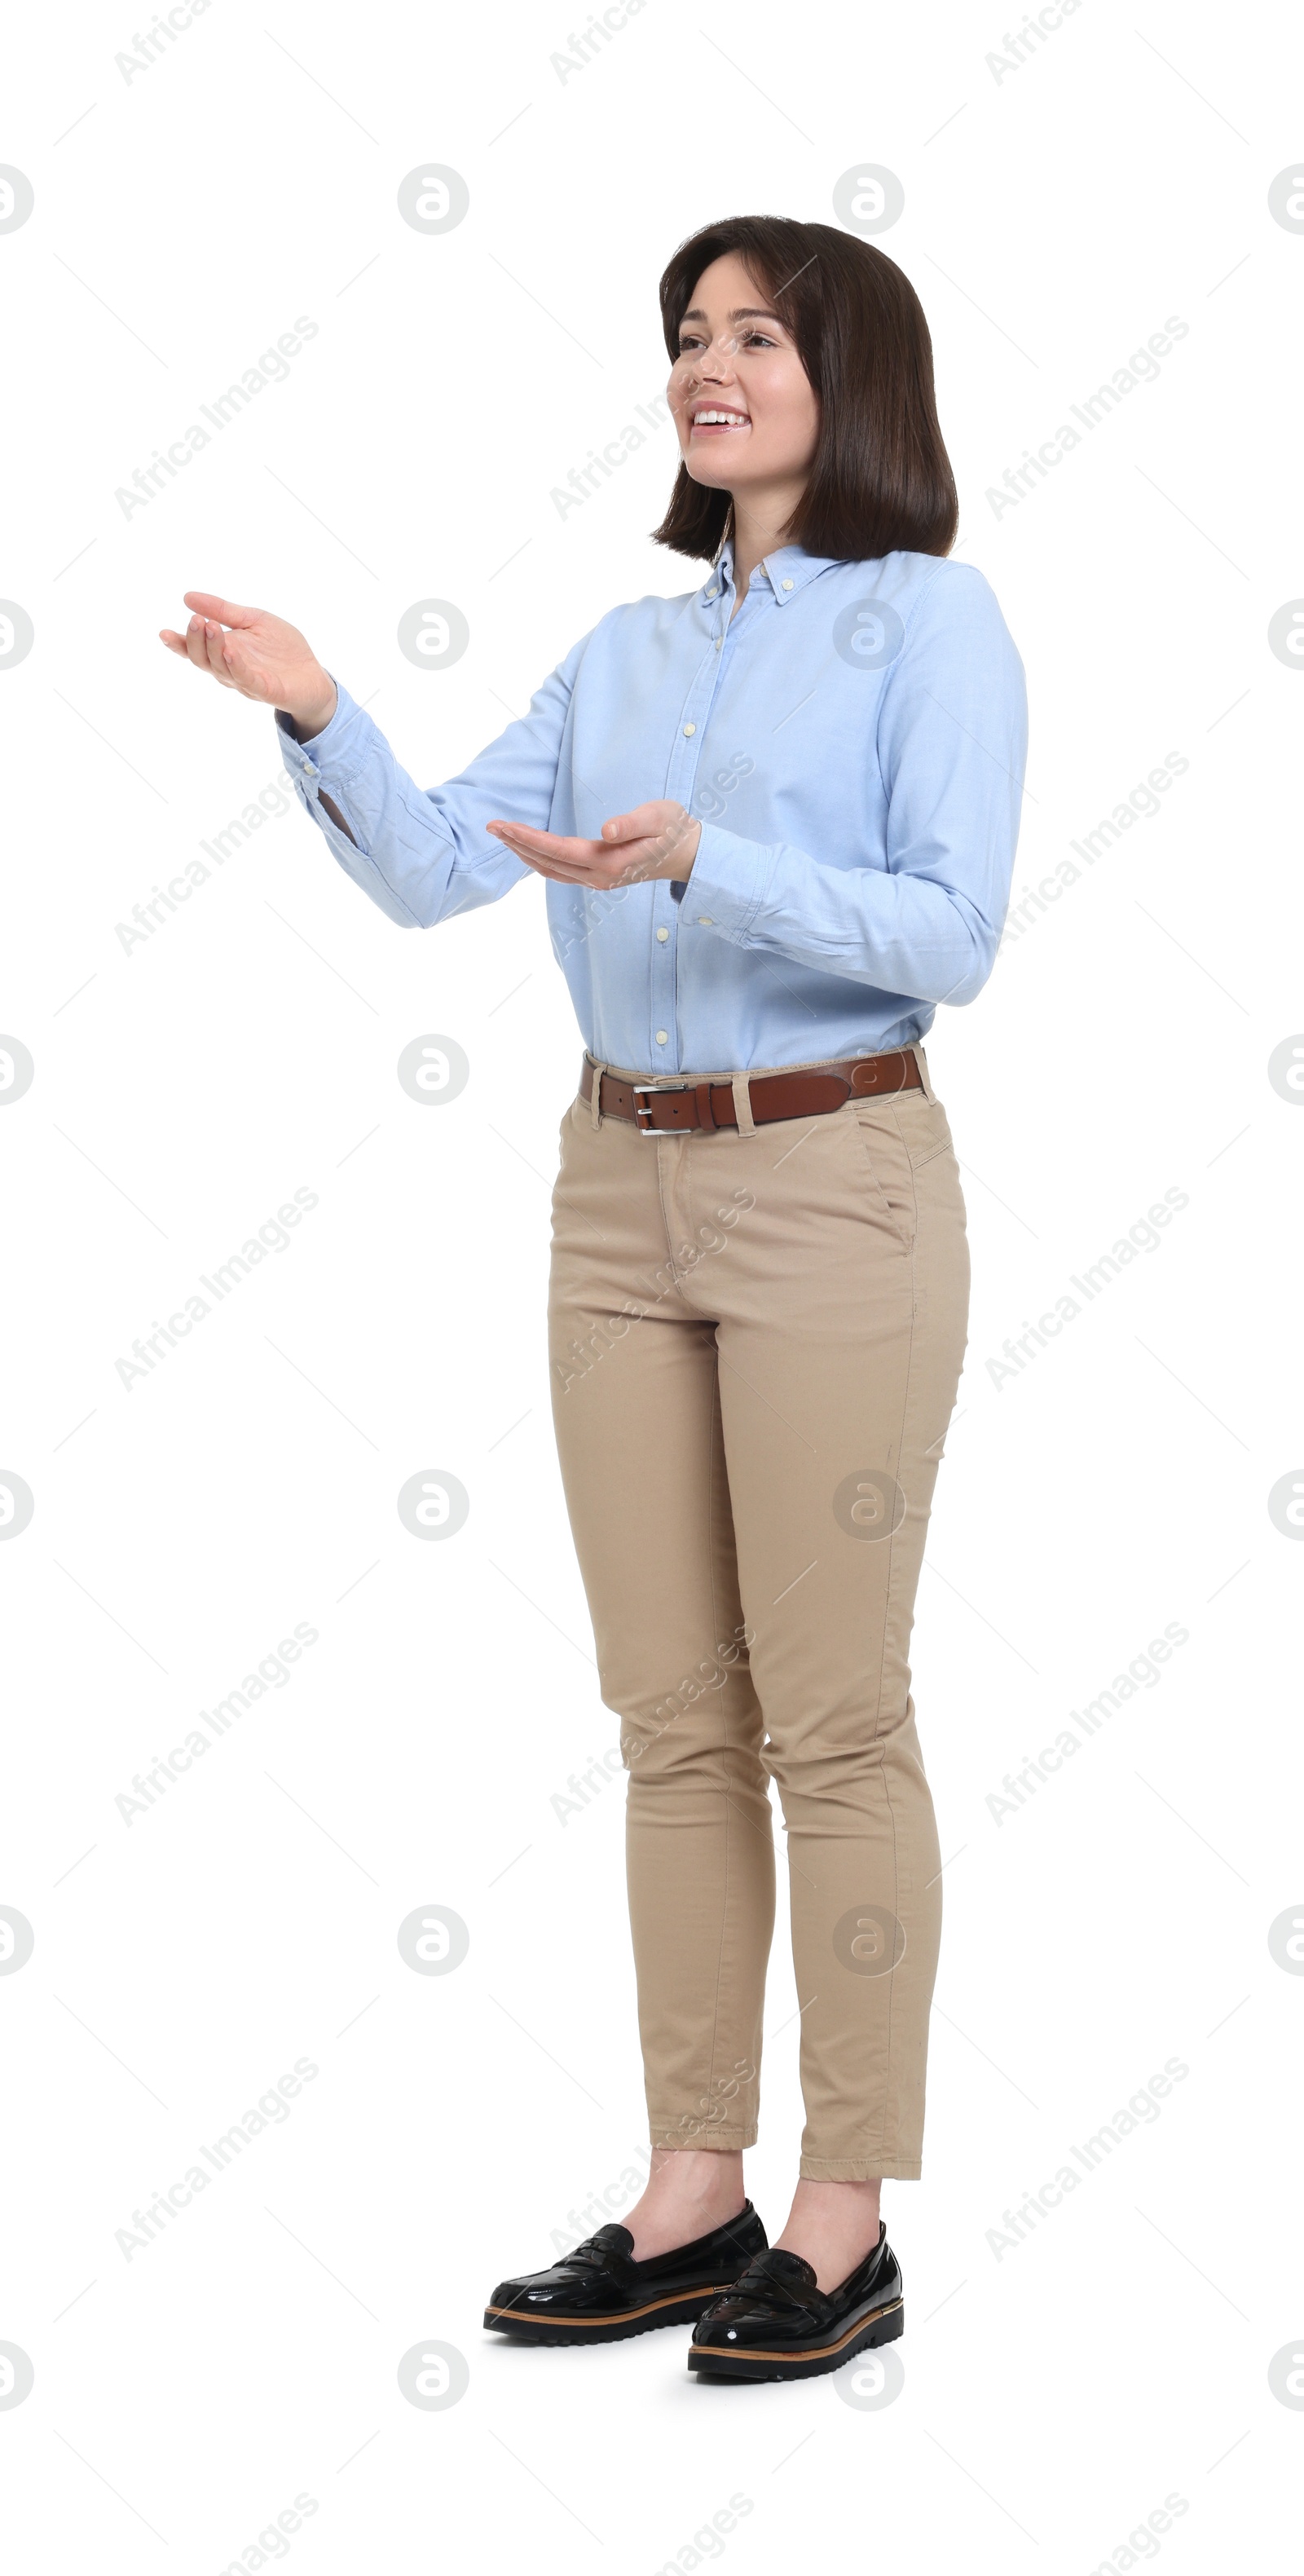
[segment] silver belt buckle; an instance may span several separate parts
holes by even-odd
[[[666,1081],[660,1082],[634,1083],[630,1086],[634,1096],[634,1122],[638,1133],[655,1137],[675,1131],[660,1129],[652,1123],[648,1112],[648,1123],[644,1124],[640,1106],[640,1098],[661,1092],[684,1091],[694,1087],[686,1083]]]

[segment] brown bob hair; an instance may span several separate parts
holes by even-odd
[[[819,435],[808,483],[784,539],[813,554],[847,560],[871,560],[898,549],[944,556],[954,543],[958,520],[957,489],[937,418],[931,337],[919,299],[904,272],[879,249],[834,227],[774,217],[740,217],[709,224],[679,246],[663,273],[659,290],[665,340],[672,362],[679,357],[679,329],[701,275],[717,259],[732,252],[740,258],[790,333],[818,402]],[[732,525],[732,499],[728,491],[698,484],[681,461],[665,518],[653,533],[654,540],[685,556],[714,561]]]

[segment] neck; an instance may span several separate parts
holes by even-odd
[[[732,495],[732,535],[735,585],[740,603],[745,596],[752,573],[769,552],[787,541],[787,531],[805,488],[801,482],[789,480],[744,496]]]

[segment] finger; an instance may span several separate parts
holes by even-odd
[[[595,890],[602,890],[584,871],[557,861],[523,852],[516,853],[531,871],[551,881],[589,886]]]
[[[505,841],[519,852],[564,859],[568,862],[581,862],[599,854],[602,845],[572,837],[555,835],[513,822],[494,821],[485,826],[493,835]]]
[[[683,818],[683,809],[673,800],[650,800],[627,812],[611,818],[602,828],[602,837],[608,841],[623,841],[654,836],[666,829],[672,822]]]
[[[250,662],[246,647],[238,637],[228,633],[213,621],[205,621],[205,645],[209,670],[220,684],[255,697],[259,695],[257,684],[257,664]]]
[[[188,624],[184,640],[188,658],[197,669],[210,670],[204,622],[199,616],[192,616]]]
[[[231,677],[230,670],[226,659],[227,643],[221,626],[212,620],[204,620],[203,625],[203,638],[208,668],[220,679],[229,682]]]
[[[220,620],[227,627],[246,628],[255,625],[265,612],[229,601],[218,595],[195,591],[183,594],[185,604],[204,618]]]
[[[532,871],[553,881],[578,885],[593,891],[607,891],[613,881],[609,872],[597,873],[592,865],[569,862],[521,849],[515,853]]]
[[[507,835],[498,835],[504,846],[522,862],[543,872],[583,875],[583,869],[556,853],[537,850],[515,840]]]
[[[487,834],[499,841],[512,855],[532,861],[537,857],[543,857],[545,853],[528,845],[509,827],[490,824],[486,826]]]
[[[547,833],[512,821],[495,820],[486,825],[486,831],[523,858],[561,866],[582,876],[600,872],[605,876],[615,861],[616,854],[600,842]]]
[[[188,658],[184,637],[171,630],[159,630],[160,638],[168,648],[183,658]]]
[[[517,849],[527,848],[541,855],[551,852],[559,854],[565,845],[562,838],[512,821],[493,820],[485,828],[492,834]]]
[[[595,873],[592,867],[520,850],[514,853],[521,862],[539,873],[548,875],[569,883],[586,886],[595,891],[605,891],[612,881],[609,875]]]

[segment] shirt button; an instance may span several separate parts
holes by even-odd
[[[707,601],[714,601],[717,595],[716,589],[705,591],[704,596]]]
[[[723,639],[716,636],[714,649],[718,652],[722,649],[722,643]]]
[[[786,591],[791,591],[794,586],[792,579],[784,579],[782,583],[782,588]]]
[[[657,927],[656,936],[658,941],[664,943],[668,941],[669,935],[668,929],[664,927]]]
[[[683,730],[685,737],[691,737],[695,735],[696,729],[695,723],[689,722],[684,725]]]
[[[713,926],[713,921],[711,916],[698,916],[699,926]]]
[[[664,1030],[658,1030],[656,1033],[656,1042],[660,1045],[665,1045],[668,1041],[668,1032]]]

